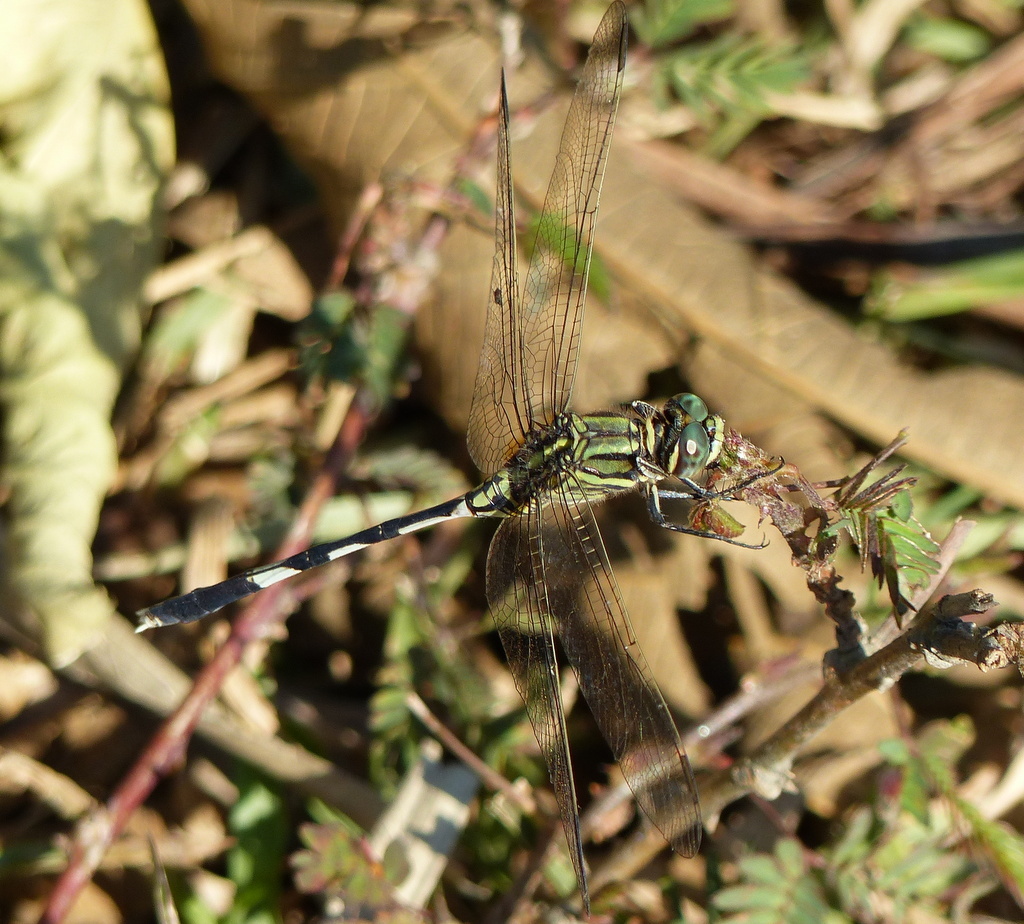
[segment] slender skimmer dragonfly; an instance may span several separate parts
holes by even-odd
[[[642,810],[680,855],[695,855],[702,828],[696,784],[670,712],[639,649],[591,507],[612,494],[640,489],[656,524],[685,533],[725,538],[667,520],[660,503],[664,498],[709,499],[697,480],[718,460],[725,427],[697,395],[679,394],[659,408],[641,401],[614,411],[582,415],[567,411],[577,365],[594,225],[624,70],[627,31],[625,6],[615,1],[598,28],[568,115],[539,222],[536,246],[520,291],[510,164],[509,109],[502,75],[497,144],[496,246],[483,345],[468,428],[469,453],[487,480],[462,497],[376,526],[141,610],[140,629],[192,622],[271,585],[371,545],[460,517],[499,517],[487,562],[487,596],[511,669],[547,763],[585,906],[589,905],[576,793],[572,776],[554,640],[557,635],[592,712]]]

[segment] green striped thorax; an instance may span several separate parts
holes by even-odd
[[[467,505],[476,516],[514,515],[534,499],[558,490],[572,498],[597,502],[608,495],[659,482],[671,477],[690,482],[718,459],[725,427],[721,417],[711,414],[703,401],[697,396],[687,393],[674,396],[660,408],[638,400],[622,410],[582,415],[567,412],[559,415],[548,425],[530,432],[506,466],[467,497]]]

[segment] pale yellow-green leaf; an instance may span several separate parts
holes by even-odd
[[[9,0],[0,6],[0,138],[0,398],[2,402],[3,482],[8,492],[4,579],[7,609],[57,665],[73,660],[97,638],[113,609],[105,593],[93,584],[91,549],[100,507],[116,471],[116,448],[109,420],[123,368],[137,349],[142,321],[138,292],[162,245],[157,197],[172,158],[173,140],[163,62],[147,5],[139,0]]]

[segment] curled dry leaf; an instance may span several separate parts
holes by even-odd
[[[126,0],[104,5],[54,2],[45,5],[19,0],[0,7],[0,35],[6,63],[0,81],[4,130],[0,186],[5,209],[0,241],[0,389],[3,402],[3,479],[11,497],[7,503],[5,606],[54,664],[67,664],[96,641],[113,609],[107,595],[93,583],[91,549],[101,504],[115,476],[116,450],[109,420],[123,368],[138,346],[141,324],[139,289],[158,255],[162,237],[157,195],[173,156],[173,138],[163,60],[146,3]]]

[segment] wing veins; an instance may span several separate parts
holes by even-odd
[[[560,690],[558,667],[543,558],[539,505],[533,502],[522,514],[502,521],[492,542],[487,571],[487,595],[515,684],[526,705],[527,712],[547,766],[584,904],[589,909],[589,895],[576,792]]]
[[[700,811],[696,783],[671,714],[639,646],[616,583],[590,504],[572,499],[581,496],[566,483],[559,488],[557,501],[549,506],[549,519],[565,552],[552,552],[549,534],[547,557],[557,554],[575,563],[576,594],[570,602],[560,601],[555,611],[563,650],[579,679],[580,687],[595,718],[642,810],[680,855],[693,856],[698,849],[701,830]],[[578,587],[580,574],[591,577]]]

